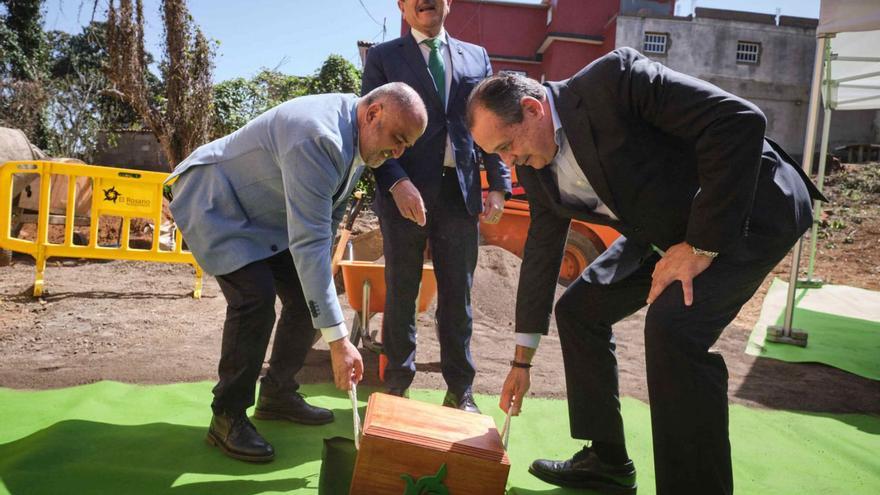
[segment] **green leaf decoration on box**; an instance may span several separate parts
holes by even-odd
[[[440,468],[436,475],[422,477],[417,481],[407,474],[402,474],[400,477],[406,481],[406,488],[403,495],[450,495],[447,487],[443,485],[442,481],[445,477],[446,473],[446,464],[444,463]]]

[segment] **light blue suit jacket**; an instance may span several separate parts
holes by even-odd
[[[289,247],[316,328],[330,327],[343,321],[331,272],[331,249],[336,227],[342,219],[349,197],[363,169],[357,148],[357,128],[356,111],[358,99],[355,95],[329,94],[296,98],[267,111],[233,133],[198,148],[178,166],[166,182],[172,184],[173,198],[170,208],[189,248],[205,271],[213,275],[224,275]]]

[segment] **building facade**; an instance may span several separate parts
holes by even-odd
[[[630,46],[673,69],[706,80],[759,106],[768,118],[767,135],[778,142],[793,155],[800,157],[803,153],[809,96],[816,45],[815,32],[818,20],[774,15],[701,8],[697,7],[694,16],[682,17],[622,14],[617,18],[616,46]],[[830,149],[843,145],[876,141],[876,111],[848,111],[833,113]]]
[[[452,36],[486,47],[495,71],[513,71],[541,81],[566,79],[592,61],[617,47],[629,46],[675,70],[706,80],[759,106],[768,118],[768,135],[797,157],[802,155],[816,41],[816,19],[701,8],[696,8],[694,16],[674,16],[675,0],[545,0],[527,4],[493,0],[454,0],[445,27]],[[848,111],[833,113],[830,149],[849,144],[880,142],[880,111]],[[409,26],[401,20],[401,35],[409,32]]]

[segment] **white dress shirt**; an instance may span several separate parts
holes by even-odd
[[[618,219],[598,197],[576,160],[572,149],[568,141],[554,104],[554,98],[549,88],[545,88],[553,121],[556,143],[559,149],[553,160],[548,166],[554,174],[560,194],[560,200],[565,206],[577,209],[588,209],[596,213],[608,216],[613,219]],[[542,334],[538,333],[516,333],[516,344],[532,348],[537,348]]]
[[[435,38],[439,39],[441,43],[440,49],[445,69],[445,104],[448,109],[451,86],[453,69],[447,34],[442,27],[440,32]],[[428,64],[431,49],[424,41],[431,38],[423,33],[413,28],[411,32],[424,58],[426,65]],[[444,157],[444,166],[451,167],[456,167],[455,157],[451,145],[451,140],[447,132],[447,139]],[[430,77],[434,80],[430,74],[430,70],[426,68]]]

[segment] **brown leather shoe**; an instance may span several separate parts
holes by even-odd
[[[629,460],[619,465],[606,463],[600,459],[593,449],[589,447],[584,448],[570,459],[562,461],[545,460],[541,459],[534,461],[528,471],[538,478],[548,483],[563,487],[585,489],[592,489],[604,494],[635,494],[637,490],[636,473],[633,462]]]
[[[468,389],[460,395],[456,394],[451,391],[447,391],[443,401],[443,406],[455,408],[468,412],[480,414],[482,413],[475,403],[472,392]]]
[[[307,425],[320,425],[331,423],[334,419],[333,412],[327,409],[309,405],[300,393],[293,393],[280,398],[260,394],[253,417],[262,420],[286,420]]]
[[[206,439],[208,443],[219,448],[227,456],[240,460],[251,462],[268,462],[274,460],[274,449],[257,431],[244,413],[233,415],[215,414],[212,418]]]

